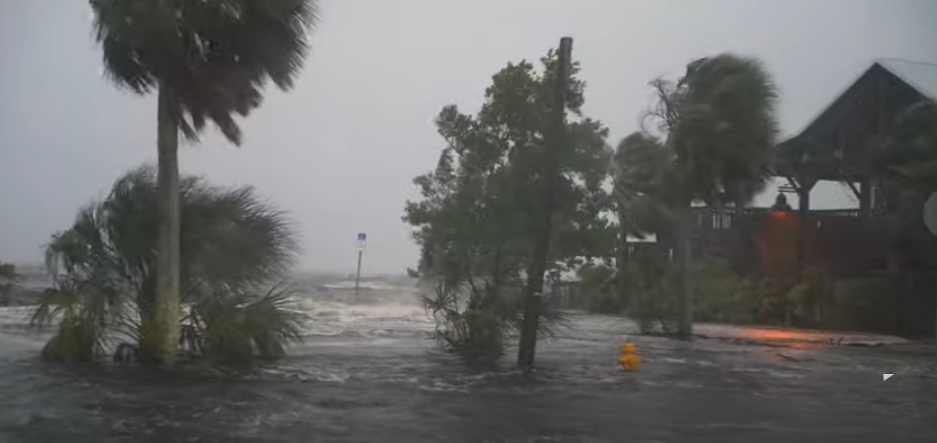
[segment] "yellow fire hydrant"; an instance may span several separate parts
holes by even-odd
[[[629,372],[636,371],[640,368],[641,362],[641,358],[636,353],[636,346],[632,343],[626,343],[621,348],[621,353],[617,360],[624,370]]]

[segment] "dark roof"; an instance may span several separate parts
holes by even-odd
[[[937,101],[937,64],[931,63],[901,60],[889,59],[879,62],[884,68],[899,78],[913,88],[931,100]]]
[[[875,62],[829,105],[799,134],[783,142],[776,148],[774,162],[778,175],[792,177],[803,174],[810,180],[858,181],[865,171],[863,153],[865,144],[873,137],[886,130],[899,112],[923,100],[937,100],[937,66],[910,62]]]

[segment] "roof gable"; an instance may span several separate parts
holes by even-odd
[[[789,175],[801,169],[818,179],[829,180],[851,180],[860,175],[862,170],[864,145],[869,139],[887,129],[893,121],[896,115],[908,107],[923,100],[937,100],[937,65],[894,61],[874,63],[867,69],[823,110],[802,132],[779,145],[775,153],[775,167],[781,175]]]
[[[933,101],[937,101],[937,64],[893,59],[888,59],[877,62],[884,67],[884,68],[921,94],[923,96]]]

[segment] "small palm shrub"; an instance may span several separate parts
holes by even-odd
[[[184,177],[180,184],[181,232],[180,289],[182,305],[180,351],[192,356],[227,362],[281,357],[290,343],[300,339],[301,316],[290,308],[290,291],[278,285],[293,262],[298,248],[284,213],[261,201],[251,187],[229,189],[212,186],[197,177]],[[57,332],[42,353],[50,361],[87,362],[101,359],[111,348],[131,349],[144,360],[149,360],[139,348],[149,329],[155,293],[156,246],[158,225],[155,168],[141,167],[126,174],[116,181],[107,197],[82,208],[71,228],[55,234],[46,250],[46,264],[54,278],[54,289],[47,291],[32,318],[33,325],[57,326]]]

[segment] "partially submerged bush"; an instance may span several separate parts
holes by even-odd
[[[608,266],[592,264],[586,264],[577,271],[580,286],[576,306],[588,311],[609,314],[620,313],[628,306],[627,294],[620,294],[616,285],[616,269]]]
[[[197,177],[184,177],[180,184],[181,246],[180,291],[183,311],[180,349],[195,355],[228,362],[282,356],[288,344],[300,338],[298,314],[288,308],[288,292],[281,288],[268,290],[285,275],[298,249],[283,213],[261,202],[251,187],[225,189],[211,186]],[[155,168],[142,167],[118,179],[107,198],[81,209],[71,229],[55,234],[46,252],[47,266],[54,276],[55,288],[44,297],[32,319],[37,326],[58,323],[58,332],[43,352],[47,358],[65,362],[90,361],[100,358],[114,342],[138,348],[145,337],[155,294],[156,247],[158,223]]]
[[[514,334],[520,330],[523,317],[523,293],[519,285],[505,286],[497,289],[486,283],[481,289],[469,282],[448,283],[438,282],[432,295],[423,297],[423,303],[435,322],[435,338],[442,347],[464,356],[479,360],[491,362],[503,355],[505,338]],[[558,328],[565,326],[567,322],[563,314],[545,299],[541,311],[538,333],[545,337],[553,336]]]
[[[743,324],[767,324],[886,331],[896,309],[886,278],[879,276],[851,279],[837,278],[821,271],[810,270],[799,283],[791,276],[755,276],[744,278],[736,275],[724,261],[709,259],[697,261],[694,266],[694,320],[704,322]],[[629,315],[637,321],[641,330],[647,332],[659,328],[666,333],[679,314],[680,272],[676,263],[644,259],[628,264]]]
[[[68,363],[86,363],[95,361],[103,357],[106,353],[107,336],[110,325],[107,307],[100,304],[105,301],[102,297],[87,296],[69,280],[64,280],[57,288],[46,291],[41,302],[34,313],[33,322],[48,324],[58,319],[58,331],[44,347],[41,354],[44,360]]]
[[[260,297],[252,293],[211,296],[191,306],[189,315],[183,319],[183,333],[181,339],[185,349],[221,362],[230,363],[249,361],[256,357],[269,360],[285,357],[287,343],[301,340],[302,314],[291,309],[288,289],[273,288]]]
[[[636,321],[642,333],[649,333],[658,330],[664,333],[670,333],[674,330],[679,313],[678,295],[680,288],[679,272],[666,256],[649,255],[630,260],[623,265],[624,273],[615,277],[625,279],[624,285],[619,287],[626,289],[627,293],[619,296],[627,300],[627,314]]]
[[[736,274],[725,261],[716,259],[697,260],[693,266],[694,276],[694,320],[704,322],[729,323],[750,323],[761,318],[757,305],[762,302],[758,298],[774,292],[765,290],[761,281],[754,284]]]
[[[694,321],[745,324],[752,323],[768,324],[789,322],[792,317],[807,310],[796,305],[810,300],[809,286],[797,286],[784,279],[776,278],[744,278],[734,273],[726,262],[715,258],[696,261],[692,269],[694,286]],[[681,280],[681,271],[677,263],[660,259],[647,259],[628,264],[628,286],[632,304],[628,313],[637,321],[642,332],[654,331],[658,326],[664,334],[671,332],[679,316],[679,300],[682,295]]]

